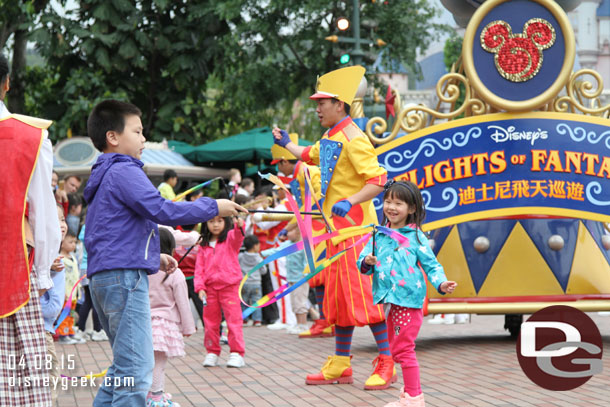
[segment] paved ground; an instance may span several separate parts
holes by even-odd
[[[187,339],[187,357],[173,360],[167,371],[166,388],[182,406],[382,406],[397,398],[402,380],[386,391],[363,391],[363,385],[371,370],[370,363],[377,354],[371,332],[365,328],[356,329],[353,348],[353,363],[355,383],[351,385],[305,386],[304,381],[305,374],[317,372],[333,349],[334,339],[301,340],[284,332],[252,327],[245,328],[247,368],[229,369],[223,366],[209,369],[200,366],[204,356],[201,331]],[[610,357],[606,355],[610,350],[610,318],[590,314],[602,332],[606,353],[604,357],[604,371],[576,390],[565,392],[553,392],[544,390],[534,384],[522,373],[516,357],[515,343],[503,329],[503,316],[473,316],[471,324],[443,326],[424,324],[417,345],[417,352],[422,374],[422,384],[428,407],[467,406],[610,406]],[[73,355],[76,361],[76,369],[62,373],[72,376],[101,371],[109,364],[111,353],[108,342],[92,342],[87,344],[58,346],[58,355]],[[89,387],[72,387],[60,393],[59,406],[90,406],[96,389]],[[228,347],[223,346],[222,363],[228,356]]]

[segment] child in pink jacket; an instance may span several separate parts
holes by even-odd
[[[180,269],[176,269],[171,275],[161,271],[155,274],[149,275],[149,297],[151,309],[153,341],[153,345],[155,362],[152,385],[147,398],[147,407],[180,407],[178,403],[172,402],[170,393],[164,393],[165,369],[168,358],[185,356],[183,336],[187,337],[195,332],[195,324],[190,308],[187,285],[184,275]],[[171,232],[164,228],[159,228],[159,233],[161,253],[172,255],[175,247],[175,241]]]
[[[203,367],[213,367],[218,365],[218,357],[221,352],[219,330],[223,312],[227,323],[230,352],[226,367],[234,367],[239,368],[245,366],[243,356],[245,352],[245,346],[243,337],[241,309],[239,295],[239,285],[242,278],[242,274],[238,259],[238,255],[244,239],[243,220],[238,219],[234,227],[230,217],[223,218],[218,216],[202,224],[201,235],[202,239],[195,266],[194,283],[195,290],[202,300],[206,299],[207,303],[203,316],[205,329],[204,342],[207,354],[203,363]]]

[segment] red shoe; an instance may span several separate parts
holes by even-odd
[[[353,379],[351,365],[351,356],[342,356],[332,355],[334,356],[329,356],[327,361],[321,369],[320,373],[307,375],[306,380],[306,384],[311,385],[321,385],[337,383],[340,384],[349,384],[353,383]]]
[[[373,362],[373,366],[375,366],[374,373],[366,380],[364,388],[366,390],[383,390],[388,388],[393,383],[397,381],[397,376],[392,357],[387,355],[380,354]]]
[[[333,324],[332,326],[324,319],[317,319],[314,323],[309,330],[306,331],[299,334],[299,338],[310,338],[331,337],[335,336],[335,329]]]

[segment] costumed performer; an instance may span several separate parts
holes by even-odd
[[[317,102],[317,112],[321,125],[329,129],[316,144],[305,148],[292,143],[287,133],[277,128],[273,130],[275,143],[284,147],[307,163],[319,165],[321,170],[321,196],[324,201],[322,209],[335,229],[377,223],[377,217],[371,200],[382,191],[387,177],[386,170],[380,167],[372,144],[362,131],[356,126],[349,115],[349,106],[352,102],[365,72],[362,66],[354,66],[333,71],[322,76],[318,80],[315,93],[309,98]],[[389,350],[388,335],[383,308],[373,302],[371,278],[360,274],[356,262],[364,244],[360,244],[347,252],[341,260],[334,263],[325,270],[325,285],[324,314],[330,324],[335,324],[336,340],[335,355],[329,357],[319,373],[307,375],[306,384],[316,385],[337,383],[353,383],[351,363],[351,345],[354,327],[368,325],[373,332],[380,354],[372,363],[375,367],[372,375],[366,380],[364,388],[368,390],[384,389],[397,380],[393,362]],[[355,244],[362,236],[339,236],[327,241],[327,258]]]

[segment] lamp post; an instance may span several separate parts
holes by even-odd
[[[340,37],[336,35],[332,35],[325,38],[327,40],[335,43],[338,42],[354,44],[350,52],[355,65],[361,65],[363,59],[364,53],[360,45],[372,45],[383,46],[387,44],[383,40],[379,39],[375,41],[363,40],[360,36],[360,21],[359,0],[353,0],[353,8],[351,24],[353,35],[352,37]],[[344,62],[342,57],[342,63],[346,63],[349,62],[349,58]]]

